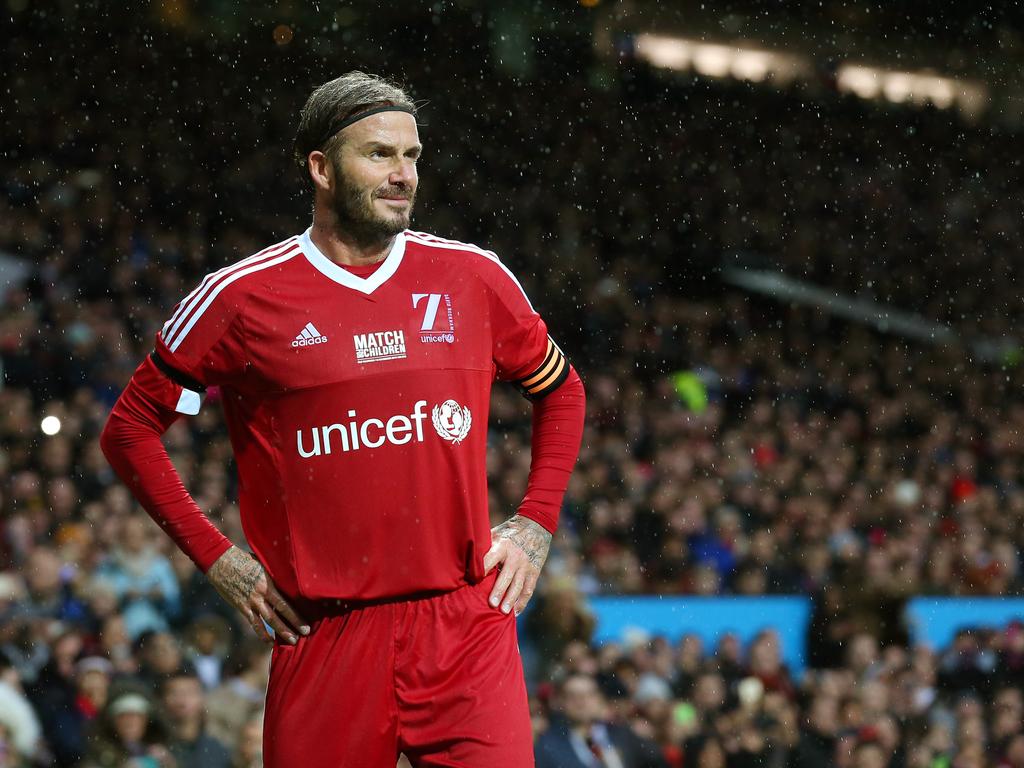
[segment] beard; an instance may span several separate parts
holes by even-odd
[[[333,200],[333,207],[339,229],[349,233],[362,242],[371,243],[391,238],[409,227],[416,193],[403,185],[385,185],[373,191],[371,195],[367,196],[366,190],[355,185],[342,174],[339,166],[332,161],[335,177],[338,181]],[[379,214],[374,207],[374,200],[382,197],[404,197],[409,200],[409,204],[404,212],[396,211],[386,215]]]

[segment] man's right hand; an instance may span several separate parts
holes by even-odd
[[[233,545],[207,571],[206,576],[224,599],[242,614],[260,638],[269,643],[274,642],[264,623],[268,624],[280,638],[293,645],[297,642],[296,631],[305,636],[310,633],[310,626],[302,620],[286,601],[266,574],[261,564],[254,557]]]

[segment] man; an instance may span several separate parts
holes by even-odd
[[[230,747],[236,747],[245,723],[262,713],[268,681],[270,650],[255,638],[245,638],[232,652],[225,662],[224,674],[228,678],[206,696],[207,729],[211,735]]]
[[[296,160],[307,170],[315,201],[311,228],[208,276],[176,307],[112,412],[100,442],[110,462],[141,502],[259,634],[267,623],[275,632],[264,732],[264,758],[268,766],[385,766],[403,751],[414,765],[525,766],[532,764],[530,722],[514,622],[534,591],[581,439],[584,404],[583,385],[515,280],[494,254],[474,246],[408,230],[417,184],[418,135],[415,106],[399,87],[356,71],[325,84],[313,92],[302,111],[295,141]],[[195,506],[170,464],[158,436],[182,413],[197,413],[204,390],[218,385],[239,470],[241,515],[253,557],[232,545]],[[489,393],[494,378],[513,382],[534,405],[531,469],[524,501],[511,519],[489,530],[485,462]]]
[[[54,764],[58,766],[78,765],[85,751],[87,734],[106,704],[114,668],[107,659],[100,657],[87,657],[80,659],[71,666],[72,660],[81,649],[81,638],[66,636],[62,642],[72,644],[62,662],[49,665],[44,669],[40,680],[33,688],[33,704],[43,726],[44,732],[53,754]]]
[[[194,768],[231,768],[231,755],[226,746],[207,732],[204,715],[204,693],[202,684],[198,676],[188,671],[180,670],[161,682],[161,701],[170,730],[170,737],[166,746],[179,765]]]
[[[831,764],[836,751],[837,736],[839,729],[837,699],[820,693],[812,700],[805,724],[801,729],[800,736],[790,761],[794,768],[809,768]]]
[[[536,768],[666,768],[666,763],[655,744],[639,737],[627,727],[604,723],[606,706],[593,676],[582,674],[571,674],[562,681],[558,693],[559,717],[553,719],[551,728],[539,738],[536,747]]]

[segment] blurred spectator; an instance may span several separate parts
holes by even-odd
[[[35,711],[22,690],[17,676],[12,668],[0,665],[0,768],[17,768],[46,761],[47,753],[42,739],[43,733]]]
[[[218,615],[210,614],[198,618],[185,629],[187,641],[184,656],[197,674],[206,689],[215,688],[221,681],[223,665],[230,649],[231,631],[226,621]]]
[[[161,688],[161,701],[169,727],[170,734],[167,746],[178,765],[193,768],[230,768],[231,755],[227,747],[207,732],[204,713],[204,692],[202,683],[197,675],[187,672],[178,672],[164,679]]]
[[[263,717],[262,712],[245,722],[238,734],[237,745],[233,755],[231,764],[232,768],[262,768],[262,751]],[[400,760],[399,766],[403,765]]]
[[[74,661],[81,648],[73,634],[55,644],[56,654],[33,689],[33,703],[39,715],[57,764],[61,766],[76,765],[86,752],[86,738],[101,711],[106,707],[114,666],[104,657],[85,657]]]
[[[151,632],[143,635],[138,639],[137,645],[138,670],[135,676],[138,681],[142,683],[150,694],[156,695],[162,681],[169,676],[178,672],[184,665],[184,656],[180,640],[174,635],[168,632]]]
[[[577,641],[588,644],[595,625],[595,619],[581,600],[581,596],[570,579],[554,577],[549,585],[532,602],[524,619],[525,625],[530,638],[528,656],[537,660],[537,664],[528,666],[539,666],[534,672],[536,676],[545,677],[549,674],[550,666],[566,646]]]
[[[805,725],[800,729],[800,737],[790,763],[790,768],[817,768],[828,765],[832,762],[836,749],[836,737],[838,730],[837,703],[835,698],[822,694],[813,698],[808,709]]]
[[[655,745],[639,738],[627,728],[605,722],[606,707],[596,683],[591,677],[584,675],[570,675],[558,686],[558,716],[553,718],[550,729],[538,739],[536,749],[537,768],[583,768],[613,766],[624,768],[660,768],[666,766]]]
[[[101,715],[96,732],[90,741],[84,764],[85,768],[123,768],[135,758],[137,767],[176,768],[174,759],[167,750],[166,733],[159,720],[153,714],[150,700],[138,693],[126,691],[110,702]]]
[[[109,556],[97,569],[97,575],[109,583],[122,604],[121,611],[129,637],[133,639],[146,632],[161,632],[169,629],[169,623],[179,612],[179,585],[168,560],[156,551],[148,535],[153,527],[148,519],[134,514],[123,521],[118,539]]]
[[[263,642],[253,636],[243,640],[227,659],[225,666],[225,680],[220,686],[210,692],[206,697],[207,728],[210,735],[230,747],[239,746],[243,728],[262,711],[268,683],[271,652]]]

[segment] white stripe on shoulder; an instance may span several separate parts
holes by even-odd
[[[198,308],[186,325],[182,328],[172,342],[165,340],[171,352],[175,352],[195,324],[221,291],[234,282],[245,276],[285,262],[302,252],[296,241],[284,252],[269,259],[261,261],[231,273],[218,283]]]
[[[298,236],[292,236],[286,240],[268,247],[248,257],[207,274],[197,287],[182,300],[175,311],[162,328],[162,335],[166,341],[169,335],[173,334],[175,326],[179,326],[191,309],[200,301],[202,296],[209,287],[222,276],[234,270],[251,264],[258,260],[272,256],[279,252],[296,240]]]
[[[418,239],[424,241],[428,241],[433,244],[440,245],[449,245],[457,247],[472,249],[488,255],[494,258],[498,258],[495,252],[483,248],[474,244],[452,239],[444,238],[424,232],[407,231],[407,234],[411,234]]]
[[[458,241],[441,238],[425,233],[416,232],[406,230],[406,236],[414,242],[427,246],[468,252],[477,254],[497,264],[519,289],[531,310],[535,311],[525,291],[513,273],[506,267],[495,253],[471,244]]]

